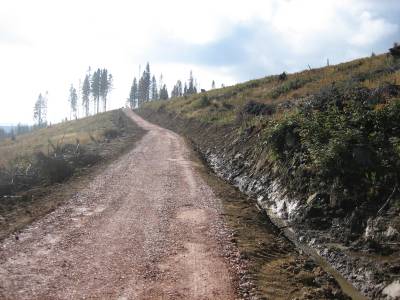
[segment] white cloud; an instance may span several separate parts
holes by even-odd
[[[350,43],[359,46],[368,46],[373,45],[377,41],[385,37],[395,34],[398,29],[398,25],[387,22],[381,18],[373,18],[369,12],[363,11],[359,18],[358,28],[356,28],[355,32],[350,38]]]
[[[0,12],[0,57],[2,90],[0,122],[32,122],[32,106],[39,92],[49,91],[49,114],[53,122],[69,115],[67,101],[69,85],[83,77],[88,66],[109,68],[115,79],[115,86],[110,103],[115,107],[122,106],[128,94],[131,82],[138,69],[138,65],[150,61],[152,69],[158,76],[162,71],[169,88],[178,79],[187,79],[189,69],[193,70],[202,87],[209,87],[211,80],[227,84],[284,70],[291,71],[303,68],[309,63],[314,65],[321,64],[329,57],[333,63],[369,54],[373,50],[378,52],[388,48],[388,41],[399,36],[399,20],[392,15],[398,15],[399,9],[396,1],[346,0],[302,0],[194,1],[172,0],[168,1],[90,0],[81,1],[77,0],[3,0]]]

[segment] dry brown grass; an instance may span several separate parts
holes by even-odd
[[[60,143],[65,144],[76,144],[78,140],[81,145],[84,145],[94,141],[91,139],[100,140],[104,138],[104,133],[106,130],[115,129],[116,125],[115,120],[118,116],[119,111],[110,111],[105,113],[94,116],[84,118],[74,121],[69,121],[54,125],[31,132],[17,136],[16,140],[7,139],[0,142],[0,165],[6,166],[15,159],[20,156],[30,156],[36,152],[40,151],[47,153],[51,148],[49,140],[54,144]]]
[[[392,57],[386,54],[359,59],[345,63],[310,70],[306,70],[288,75],[287,80],[282,81],[276,76],[272,76],[250,81],[225,88],[208,91],[206,94],[210,101],[210,105],[202,107],[197,107],[196,102],[205,94],[198,94],[187,97],[183,97],[164,102],[156,102],[145,104],[150,106],[154,109],[159,109],[162,105],[164,109],[176,113],[186,118],[193,118],[198,119],[204,122],[211,122],[219,124],[229,124],[233,122],[236,114],[248,101],[253,100],[264,103],[268,103],[279,104],[288,100],[299,99],[318,92],[323,87],[332,85],[332,83],[340,83],[353,81],[363,75],[367,79],[359,81],[361,85],[370,88],[375,88],[386,82],[400,84],[400,72],[389,73],[381,70],[392,67],[395,63]],[[294,80],[307,81],[304,85],[296,89],[292,89],[282,93],[274,99],[270,94],[276,89],[278,89]],[[222,105],[218,105],[224,102],[231,105],[231,109],[227,109]],[[373,73],[380,70],[383,71],[375,75]]]

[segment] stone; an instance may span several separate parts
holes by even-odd
[[[393,299],[398,299],[396,298],[400,297],[400,280],[395,280],[390,284],[385,287],[382,292],[382,294],[392,298]]]
[[[387,230],[385,232],[385,236],[389,238],[392,238],[398,236],[399,232],[394,228],[392,226],[388,226]]]
[[[313,193],[315,194],[310,195],[306,202],[307,202],[307,205],[312,206],[317,199],[318,197],[318,193]]]

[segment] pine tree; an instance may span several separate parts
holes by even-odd
[[[138,96],[138,86],[136,77],[135,77],[132,84],[130,92],[129,100],[129,104],[131,108],[132,109],[136,108],[136,103]]]
[[[211,85],[211,89],[215,89],[216,87],[215,81],[213,80]]]
[[[151,81],[150,66],[147,62],[145,70],[143,74],[143,100],[146,102],[150,100],[150,89]]]
[[[151,80],[151,98],[154,102],[154,100],[158,100],[159,99],[158,90],[156,79],[154,75],[153,76]]]
[[[88,74],[85,77],[82,88],[82,104],[84,108],[85,112],[85,115],[88,116],[89,114],[89,103],[91,90],[90,83],[90,78]]]
[[[144,103],[145,99],[145,97],[144,76],[142,75],[143,76],[139,79],[138,88],[138,107],[139,107]]]
[[[183,93],[182,90],[182,82],[179,80],[178,80],[173,89],[171,93],[171,98],[180,97],[181,97]]]
[[[91,92],[93,97],[94,103],[94,109],[96,113],[99,113],[99,108],[101,92],[100,87],[101,89],[101,70],[99,69],[96,71],[95,71],[92,77],[91,88]]]
[[[47,111],[47,98],[45,97],[40,93],[34,107],[34,119],[39,127],[43,127],[46,123]]]
[[[187,93],[188,95],[195,94],[196,92],[196,88],[194,82],[194,77],[193,79],[192,71],[190,71],[190,75],[188,83]]]
[[[106,109],[107,102],[108,86],[108,73],[107,69],[104,69],[100,71],[100,88],[99,86],[100,92],[100,96],[102,100],[103,104],[103,110],[105,113]]]
[[[167,100],[169,98],[168,91],[165,84],[164,84],[162,88],[160,90],[160,100]]]
[[[70,120],[71,118],[71,114],[73,115],[76,120],[77,116],[77,104],[78,98],[76,90],[73,86],[72,83],[69,92],[69,100],[71,109]]]

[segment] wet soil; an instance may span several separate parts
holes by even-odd
[[[266,299],[351,299],[343,293],[335,279],[322,268],[311,258],[295,247],[269,219],[265,213],[254,205],[254,201],[234,187],[215,175],[207,166],[203,160],[201,152],[193,152],[192,156],[194,161],[198,161],[197,169],[206,183],[210,186],[217,197],[221,199],[224,210],[224,219],[233,234],[232,241],[240,252],[241,259],[245,262],[246,268],[245,272],[240,278],[240,291],[243,298]],[[191,148],[197,148],[193,144]]]

